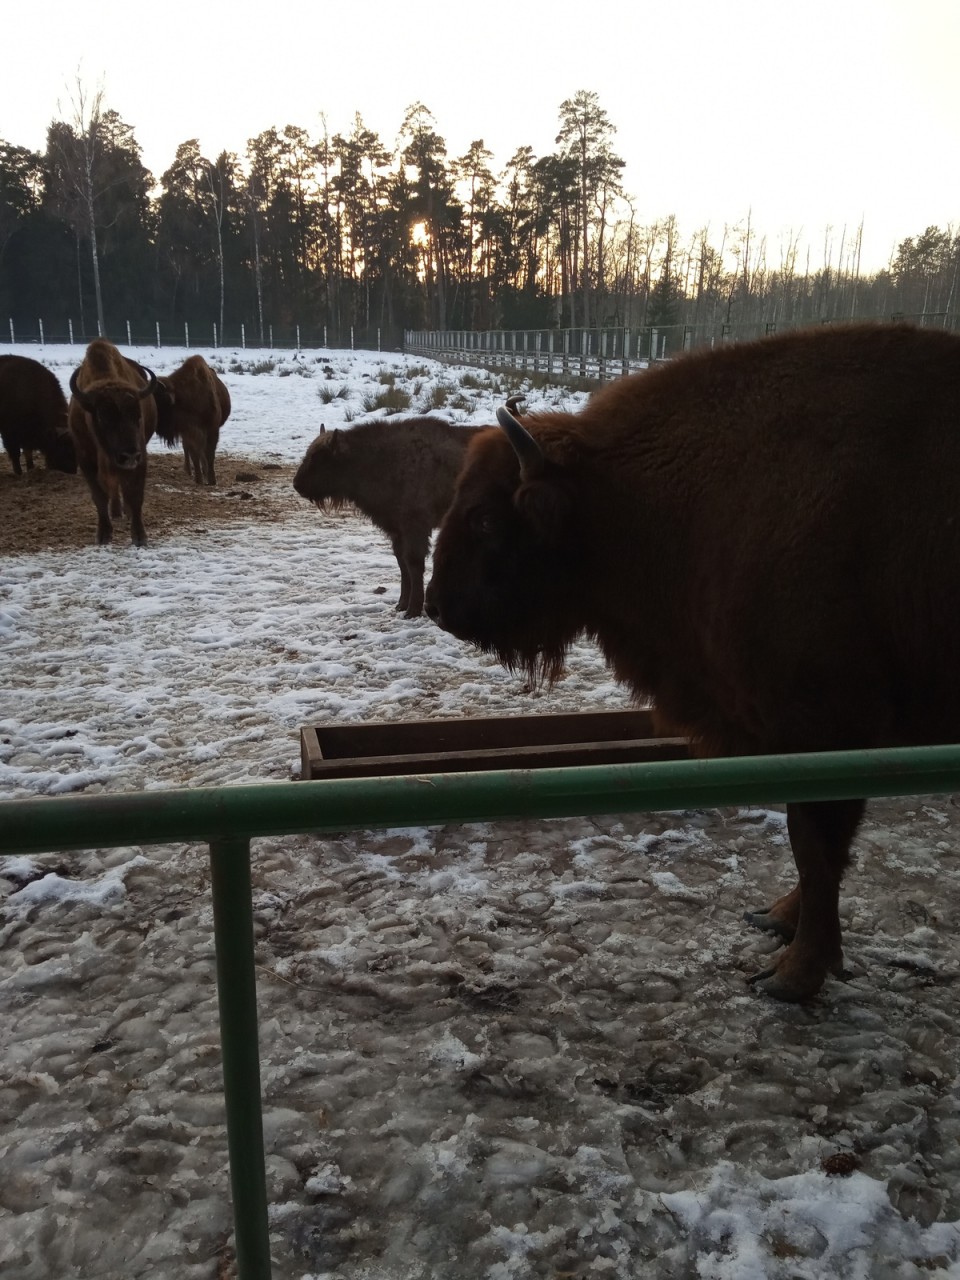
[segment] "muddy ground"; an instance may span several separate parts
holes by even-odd
[[[149,541],[155,541],[181,528],[200,535],[210,523],[227,524],[255,517],[272,521],[282,520],[293,506],[302,502],[291,488],[294,464],[256,460],[229,454],[217,453],[217,486],[197,486],[184,470],[182,453],[170,451],[150,451],[144,517]],[[5,454],[0,457],[0,554],[17,554],[94,544],[96,532],[96,513],[84,477],[45,469],[42,460],[31,470],[15,477]],[[119,544],[129,540],[128,522],[123,517],[115,522],[114,540]]]

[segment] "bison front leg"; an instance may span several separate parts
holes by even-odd
[[[409,618],[422,616],[424,600],[424,577],[426,557],[429,547],[429,530],[425,534],[422,530],[397,536],[391,540],[401,573],[401,593],[396,609]]]
[[[144,467],[123,474],[120,483],[125,509],[129,512],[131,537],[133,544],[137,546],[145,546],[147,541],[145,528],[142,517],[142,510],[144,498],[146,472]]]
[[[88,486],[89,491],[97,512],[97,535],[96,540],[98,545],[108,545],[112,540],[113,527],[110,515],[111,496],[107,489],[100,481],[97,468],[84,466],[81,462],[81,469]]]
[[[195,484],[199,485],[203,483],[201,468],[201,457],[202,443],[197,432],[193,425],[184,427],[182,441],[184,456],[184,469],[188,476],[192,477]]]
[[[20,451],[19,447],[15,448],[11,446],[5,446],[5,449],[10,459],[14,474],[17,476],[22,476],[22,468],[20,458]]]
[[[792,939],[771,967],[751,979],[766,994],[785,1001],[800,1001],[818,993],[828,973],[841,974],[843,958],[839,908],[839,889],[849,858],[850,845],[864,811],[864,800],[794,803],[787,806],[787,826],[799,877],[798,886],[752,922]]]
[[[204,441],[204,481],[209,486],[216,486],[215,467],[215,457],[218,440],[216,434],[209,434]]]

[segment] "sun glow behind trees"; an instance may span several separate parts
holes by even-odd
[[[404,328],[501,328],[786,323],[956,309],[960,244],[953,228],[929,228],[899,245],[889,271],[861,274],[862,225],[786,230],[775,240],[757,230],[750,210],[735,224],[682,229],[673,216],[641,223],[616,144],[616,127],[594,92],[580,90],[559,104],[556,150],[538,157],[528,145],[518,147],[500,172],[482,137],[452,158],[430,109],[418,100],[407,109],[392,152],[356,113],[350,131],[313,138],[301,127],[269,128],[250,140],[244,155],[203,156],[196,137],[183,142],[157,182],[144,167],[132,128],[78,83],[72,113],[50,125],[45,155],[0,143],[0,313],[33,324],[37,317],[78,317],[81,332],[117,331],[120,320],[156,317],[177,324],[245,328],[263,342],[273,327],[399,332]]]

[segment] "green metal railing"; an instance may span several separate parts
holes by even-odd
[[[239,1280],[268,1280],[271,1274],[262,1126],[249,841],[260,836],[527,818],[552,818],[729,805],[960,792],[960,745],[903,749],[680,761],[574,768],[367,778],[122,795],[17,800],[0,803],[0,855],[199,841],[210,846],[225,1102]]]

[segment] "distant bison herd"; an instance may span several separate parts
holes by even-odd
[[[147,444],[154,434],[168,444],[183,443],[185,467],[197,484],[215,484],[214,458],[221,428],[231,410],[228,389],[201,355],[192,355],[171,375],[160,378],[106,340],[98,339],[89,344],[82,361],[69,378],[69,405],[55,375],[39,361],[18,355],[0,355],[0,435],[16,476],[23,474],[19,455],[23,454],[28,470],[33,468],[33,453],[41,452],[49,468],[71,473],[82,472],[97,513],[97,544],[111,542],[114,519],[127,512],[133,544],[143,546],[147,537],[142,514],[147,476]]]
[[[518,417],[515,401],[497,412],[497,427],[458,427],[432,417],[386,420],[320,433],[308,448],[293,482],[296,491],[323,511],[352,504],[388,536],[401,571],[399,609],[411,618],[424,611],[439,626],[537,680],[556,680],[575,639],[595,639],[618,679],[701,756],[767,754],[946,743],[960,741],[960,516],[960,336],[903,325],[850,325],[800,331],[692,354],[603,386],[577,414],[542,412]],[[70,413],[41,365],[18,357],[0,358],[0,434],[18,475],[20,453],[42,452],[50,466],[82,470],[98,511],[98,542],[107,542],[122,498],[136,544],[145,539],[141,514],[147,442],[154,431],[167,442],[181,440],[196,483],[214,483],[214,451],[230,406],[227,390],[199,355],[161,379],[102,342],[94,342],[70,380]],[[811,997],[843,964],[838,892],[865,802],[842,799],[787,804],[787,826],[798,875],[797,887],[748,919],[787,944],[755,982],[770,996],[793,1001]],[[440,528],[424,602],[424,568],[432,532]]]

